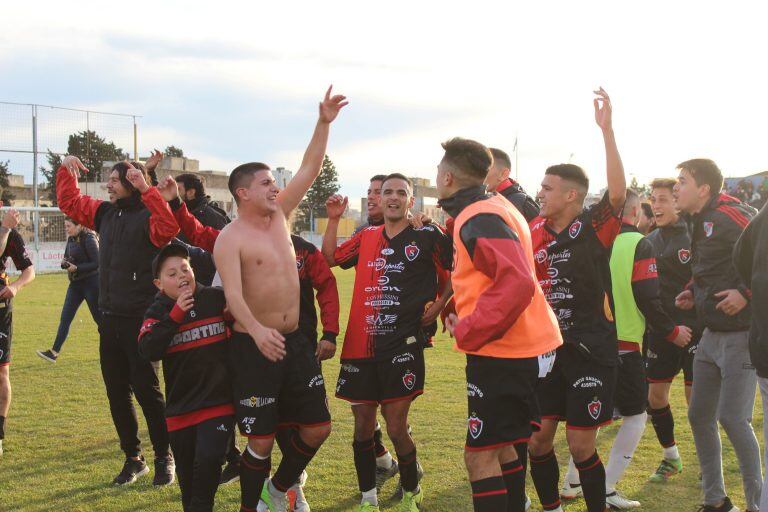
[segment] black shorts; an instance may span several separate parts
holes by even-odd
[[[569,429],[591,430],[610,423],[612,419],[614,393],[616,378],[616,367],[602,364],[584,354],[573,344],[567,343],[557,349],[557,354],[552,372],[540,382],[536,393],[541,411],[541,417],[545,419],[565,420]]]
[[[528,441],[534,430],[539,430],[541,418],[535,391],[539,380],[539,358],[509,359],[467,355],[466,371],[468,404],[467,432],[465,450],[470,451],[488,450]]]
[[[0,366],[5,366],[10,365],[11,359],[12,335],[12,313],[8,301],[4,301],[0,300]]]
[[[620,364],[617,368],[618,375],[614,397],[614,407],[620,416],[631,416],[642,414],[647,409],[647,395],[648,393],[643,358],[640,351],[623,353],[619,357]]]
[[[331,423],[323,376],[310,342],[299,330],[285,335],[286,355],[282,361],[272,362],[265,358],[248,334],[233,332],[230,341],[230,365],[232,373],[236,418],[241,433],[247,437],[266,438],[273,436],[279,425],[306,426],[316,426]]]
[[[423,393],[425,381],[425,362],[422,346],[414,346],[396,355],[380,361],[346,361],[342,363],[336,389],[336,397],[353,403],[368,404],[383,404],[403,400],[412,400]]]
[[[685,385],[691,386],[693,382],[693,362],[700,338],[702,333],[700,329],[693,329],[692,339],[688,346],[682,348],[654,333],[649,333],[646,354],[646,366],[647,382],[652,383],[671,383],[682,369]]]

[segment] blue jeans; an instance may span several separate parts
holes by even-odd
[[[59,352],[67,337],[71,323],[77,311],[84,300],[86,301],[92,316],[94,320],[98,325],[100,321],[100,313],[98,308],[99,290],[99,276],[96,274],[82,280],[70,282],[66,295],[62,310],[57,335],[53,347],[54,351]]]

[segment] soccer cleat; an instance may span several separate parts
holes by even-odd
[[[399,470],[398,462],[393,457],[392,462],[389,468],[383,468],[377,465],[376,470],[376,486],[377,492],[380,491],[385,482],[391,478],[398,474]]]
[[[649,477],[649,482],[660,483],[665,483],[671,476],[682,473],[683,467],[682,460],[678,458],[676,459],[663,459],[654,474]]]
[[[267,480],[264,484],[261,496],[261,500],[266,508],[261,507],[262,503],[259,503],[258,511],[261,512],[262,510],[270,512],[286,512],[288,504],[287,499],[287,495],[282,493],[278,494],[274,494],[270,492],[271,480]]]
[[[624,510],[638,508],[641,506],[640,501],[630,500],[621,495],[618,491],[615,490],[606,494],[606,505],[612,510]]]
[[[43,359],[46,360],[51,363],[55,363],[57,359],[58,355],[53,353],[52,350],[48,349],[50,350],[40,351],[41,350],[36,351],[36,354]]]
[[[141,456],[139,460],[134,460],[130,458],[127,458],[121,471],[113,480],[113,484],[118,485],[126,485],[134,483],[138,477],[145,475],[149,473],[149,468],[147,465],[143,456]]]
[[[225,485],[234,482],[238,481],[240,478],[240,463],[239,459],[235,461],[228,461],[226,465],[222,471],[220,479],[220,485]]]
[[[575,499],[583,494],[581,484],[571,484],[570,482],[566,481],[560,491],[560,495],[561,499],[570,500]]]
[[[739,509],[732,504],[731,500],[726,496],[722,505],[718,507],[713,506],[709,505],[702,505],[698,510],[698,512],[739,512]]]
[[[175,480],[175,461],[171,455],[164,456],[166,457],[155,458],[154,464],[155,470],[153,481],[153,486],[163,486],[172,484]]]
[[[378,512],[380,511],[379,507],[368,502],[366,502],[359,505],[358,512]]]
[[[291,512],[310,512],[310,507],[303,492],[303,488],[307,479],[307,472],[303,470],[298,482],[287,491],[288,499]]]
[[[424,471],[421,465],[417,459],[416,463],[417,471],[417,484],[420,483],[424,475]],[[394,498],[403,498],[403,490],[401,481],[398,481],[398,485],[394,494]]]
[[[421,505],[423,501],[423,492],[420,488],[416,493],[409,492],[405,492],[401,501],[399,509],[400,512],[418,512],[423,509]]]

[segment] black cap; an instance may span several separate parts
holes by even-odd
[[[171,243],[161,249],[160,251],[154,259],[152,263],[152,271],[154,278],[158,278],[162,265],[167,258],[177,256],[186,259],[190,257],[188,249],[184,246]]]

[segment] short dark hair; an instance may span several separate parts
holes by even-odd
[[[399,173],[391,173],[386,176],[381,180],[383,186],[383,183],[391,179],[399,179],[405,181],[408,185],[409,188],[412,192],[413,188],[413,184],[411,180],[403,174]]]
[[[628,188],[626,191],[626,195],[624,205],[622,212],[622,215],[627,215],[629,206],[633,203],[636,202],[640,203],[640,197],[638,193],[633,190]]]
[[[370,182],[379,181],[384,182],[387,177],[387,175],[381,174],[377,174],[370,178]]]
[[[118,172],[118,177],[124,187],[133,194],[140,194],[127,179],[127,173],[130,168],[128,162],[118,162],[112,166],[110,173],[116,171]],[[152,179],[148,174],[145,167],[140,162],[130,162],[130,165],[139,170],[143,175],[146,182],[151,185],[154,184]]]
[[[650,183],[651,190],[662,188],[672,191],[677,182],[677,180],[673,178],[656,178]]]
[[[456,137],[443,143],[442,146],[445,151],[443,161],[449,164],[462,175],[472,181],[480,182],[484,181],[487,176],[488,171],[493,161],[492,155],[488,148],[482,144],[473,140]]]
[[[175,178],[177,182],[181,182],[186,190],[190,190],[191,189],[195,190],[195,197],[199,199],[205,196],[205,189],[204,184],[201,178],[195,174],[189,173],[185,173],[179,175]]]
[[[495,162],[502,164],[507,168],[511,168],[511,162],[510,158],[508,154],[502,150],[497,148],[489,148]]]
[[[723,187],[724,179],[721,171],[714,161],[710,159],[691,159],[677,165],[678,170],[685,170],[689,172],[694,179],[697,186],[701,186],[705,184],[710,185],[710,193],[713,195],[719,194]]]
[[[236,189],[249,186],[255,173],[261,171],[267,171],[272,169],[266,164],[258,162],[251,162],[236,167],[231,173],[228,180],[228,188],[236,203],[239,203],[239,199],[236,194]]]
[[[546,168],[545,175],[552,175],[561,177],[564,180],[571,181],[581,186],[588,191],[589,187],[589,179],[585,171],[580,167],[574,164],[558,164]]]
[[[649,219],[654,219],[654,216],[652,208],[650,204],[646,202],[642,202],[641,204],[641,208],[646,217],[651,218]]]

